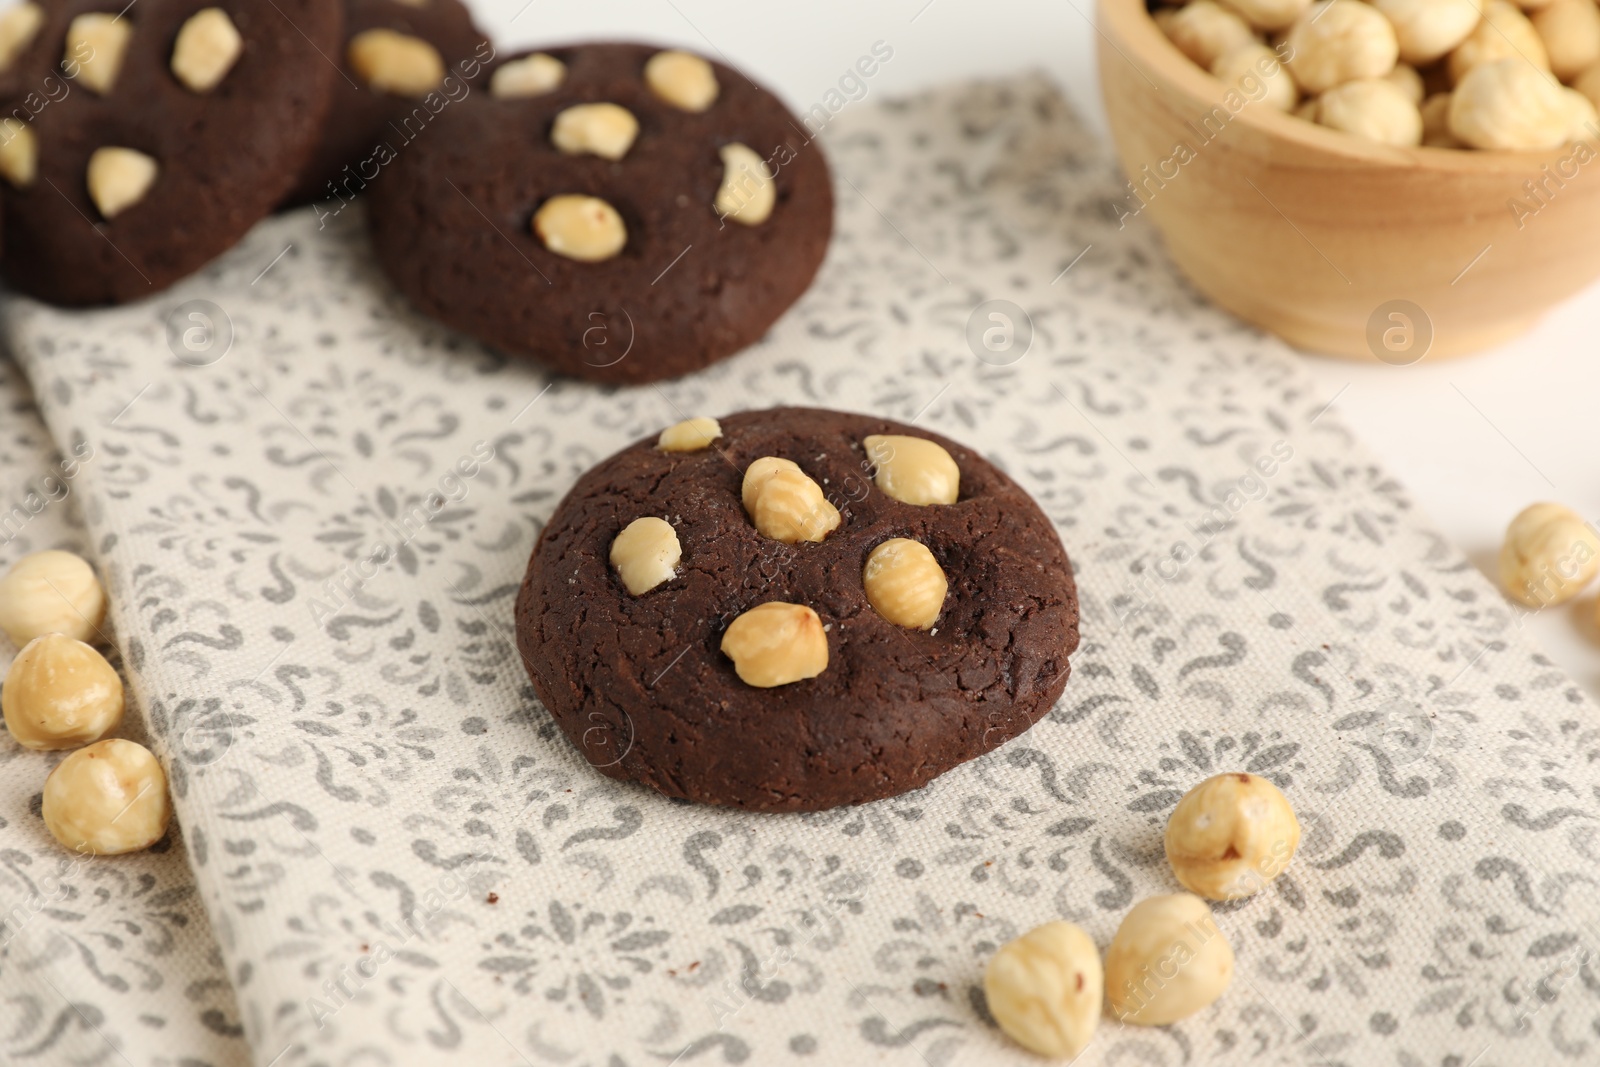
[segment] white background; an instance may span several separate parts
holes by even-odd
[[[1497,350],[1459,360],[1400,368],[1304,357],[1340,416],[1379,454],[1436,523],[1490,575],[1505,525],[1519,509],[1537,500],[1558,499],[1593,519],[1600,513],[1600,385],[1593,326],[1600,324],[1600,287],[1555,310],[1535,332]],[[1105,129],[1095,74],[1091,0],[812,0],[800,5],[754,0],[469,0],[485,29],[506,47],[600,38],[627,38],[677,44],[725,58],[773,88],[797,111],[811,107],[876,40],[889,43],[895,55],[870,82],[869,100],[961,78],[1008,75],[1031,68],[1048,72],[1095,128]],[[1600,697],[1600,630],[1594,621],[1595,597],[1588,595],[1525,620],[1535,639],[1590,692]]]

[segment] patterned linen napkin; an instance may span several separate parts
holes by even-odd
[[[111,860],[86,859],[66,852],[51,838],[39,814],[42,782],[65,754],[28,751],[0,732],[0,1004],[0,1063],[97,1063],[223,1065],[249,1061],[232,989],[176,830],[149,852]],[[82,479],[100,456],[86,437],[70,440],[60,452],[43,426],[26,382],[10,359],[0,361],[0,573],[25,554],[57,547],[89,556],[87,536],[77,502]],[[138,708],[131,705],[119,735],[149,744]],[[0,678],[8,669],[16,650],[0,636]]]
[[[1041,79],[951,88],[840,115],[826,138],[839,185],[839,236],[816,286],[759,346],[704,374],[660,387],[601,390],[510,363],[413,315],[382,280],[353,211],[320,228],[310,212],[269,222],[215,268],[151,303],[82,316],[12,301],[7,327],[57,441],[90,440],[99,454],[77,487],[111,592],[124,658],[155,744],[168,762],[185,843],[258,1065],[383,1064],[1017,1063],[1024,1056],[995,1030],[981,997],[981,967],[997,944],[1059,916],[1083,924],[1102,947],[1135,900],[1177,888],[1160,850],[1163,819],[1182,791],[1212,772],[1243,767],[1280,783],[1307,827],[1300,857],[1266,893],[1216,912],[1240,960],[1234,986],[1214,1008],[1169,1029],[1103,1026],[1082,1063],[1520,1064],[1593,1060],[1600,1045],[1600,981],[1592,966],[1600,805],[1595,708],[1519,635],[1504,602],[1350,437],[1287,350],[1211,309],[1175,277],[1143,222],[1121,229],[1115,204],[1126,192],[1105,155]],[[758,816],[676,804],[596,774],[554,728],[531,694],[512,639],[512,600],[540,525],[579,473],[620,446],[687,415],[793,403],[829,405],[910,419],[976,446],[1034,493],[1059,527],[1081,580],[1084,638],[1065,697],[1020,740],[897,800],[810,816]],[[174,960],[169,988],[193,977]]]

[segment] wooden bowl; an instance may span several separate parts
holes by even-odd
[[[1600,272],[1600,159],[1588,144],[1537,153],[1394,147],[1371,143],[1241,99],[1176,49],[1150,18],[1141,0],[1098,0],[1100,80],[1118,155],[1131,184],[1120,210],[1129,226],[1146,212],[1158,227],[1175,262],[1199,289],[1226,309],[1299,347],[1329,354],[1395,363],[1467,353],[1502,342],[1529,329],[1547,309],[1587,286]]]

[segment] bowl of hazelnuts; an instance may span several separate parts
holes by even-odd
[[[1583,0],[1099,0],[1099,68],[1113,139],[1128,182],[1117,211],[1125,226],[1148,212],[1180,269],[1214,302],[1305,350],[1399,364],[1472,352],[1514,337],[1600,274],[1600,3]]]

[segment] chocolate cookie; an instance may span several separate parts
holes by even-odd
[[[417,151],[402,151],[371,192],[371,223],[380,261],[403,293],[425,313],[508,352],[528,355],[564,372],[604,382],[642,383],[692,372],[752,344],[808,286],[825,253],[833,223],[829,172],[819,147],[775,97],[727,67],[684,53],[626,44],[590,44],[513,58],[495,66],[482,81],[483,90],[457,105]]]
[[[0,18],[0,174],[8,239],[2,270],[11,286],[66,306],[118,303],[155,294],[225,251],[283,198],[315,140],[337,70],[325,59],[340,39],[342,11],[324,0],[146,0],[60,0],[11,7]]]
[[[1070,563],[1049,520],[1021,487],[977,454],[946,438],[886,419],[814,409],[781,408],[685,423],[624,449],[583,476],[557,508],[537,543],[516,606],[517,639],[536,692],[572,743],[602,774],[642,782],[667,796],[756,810],[811,811],[902,794],[1020,734],[1049,711],[1063,690],[1078,637],[1078,604]]]
[[[293,205],[324,199],[350,200],[382,173],[381,158],[412,142],[447,106],[461,100],[495,53],[484,35],[473,23],[470,11],[458,0],[344,0],[346,33],[345,48],[329,54],[340,59],[343,76],[334,84],[332,104],[316,149],[288,200]]]

